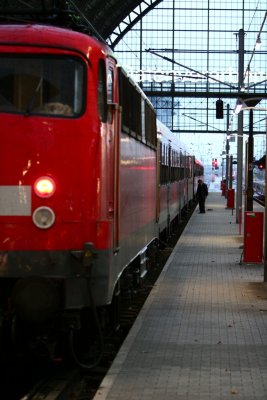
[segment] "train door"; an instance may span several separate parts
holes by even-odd
[[[183,209],[186,203],[186,157],[184,152],[182,155],[182,175],[181,198],[181,208]]]
[[[171,203],[170,205],[171,201],[171,147],[169,143],[167,151],[168,169],[167,188],[167,232],[168,236],[170,233],[170,217],[171,211],[170,213]]]
[[[119,184],[120,186],[119,177],[120,153],[120,140],[121,118],[121,109],[118,103],[118,78],[116,64],[114,59],[108,57],[107,74],[107,92],[108,114],[108,124],[110,132],[109,133],[112,143],[110,158],[112,168],[107,172],[110,174],[109,179],[110,193],[112,200],[113,224],[113,251],[116,252],[119,250],[119,231],[120,223],[119,218],[120,214],[119,210],[120,206],[119,191]]]
[[[189,158],[187,154],[185,156],[185,205],[188,205],[189,195]]]
[[[157,159],[156,166],[157,164],[156,183],[156,220],[157,224],[159,222],[161,207],[160,194],[161,196],[161,160],[162,156],[161,155],[162,149],[162,145],[160,141],[158,139],[157,141]]]

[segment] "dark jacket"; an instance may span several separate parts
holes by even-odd
[[[199,183],[197,189],[197,193],[196,193],[198,198],[201,199],[205,199],[208,195],[208,189],[207,185],[203,182],[201,183]]]

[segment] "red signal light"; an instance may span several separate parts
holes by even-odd
[[[219,169],[218,162],[216,158],[214,161],[214,165],[215,169]]]
[[[263,170],[265,170],[266,164],[266,155],[265,155],[262,157],[254,163],[258,168],[258,169]]]
[[[54,180],[50,177],[39,177],[35,182],[33,187],[36,195],[42,198],[48,198],[52,196],[55,192],[55,188],[56,189]]]

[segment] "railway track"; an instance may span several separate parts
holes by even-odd
[[[265,207],[265,200],[263,196],[259,197],[258,195],[257,197],[255,196],[254,195],[253,200],[263,207]]]
[[[22,397],[21,400],[64,400],[62,399],[71,400],[78,399],[77,394],[79,392],[75,393],[75,384],[78,382],[82,382],[77,371],[70,371],[66,372],[62,371],[60,373],[56,373],[53,377],[51,376],[43,379],[38,382],[31,388],[29,392]]]

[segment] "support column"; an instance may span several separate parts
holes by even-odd
[[[267,282],[267,212],[265,212],[264,215],[264,282]],[[267,173],[265,173],[265,199],[267,199]],[[266,157],[267,155],[267,116],[266,118]],[[266,203],[266,200],[265,201]]]
[[[230,148],[228,136],[229,134],[229,129],[230,111],[230,107],[228,103],[227,105],[227,121],[226,125],[227,129],[226,146],[226,172],[225,176],[226,180],[226,194],[229,187],[229,152]]]
[[[236,223],[239,223],[239,214],[240,216],[239,210],[242,209],[242,191],[243,169],[243,114],[241,111],[238,115],[238,129],[237,152],[237,184],[236,207]],[[239,53],[238,76],[238,90],[240,93],[243,84],[244,72],[244,30],[240,28],[239,33]]]
[[[248,139],[247,160],[247,184],[246,201],[247,211],[253,211],[253,155],[254,151],[253,146],[254,148],[253,127],[253,110],[250,110],[249,117],[249,135]]]

